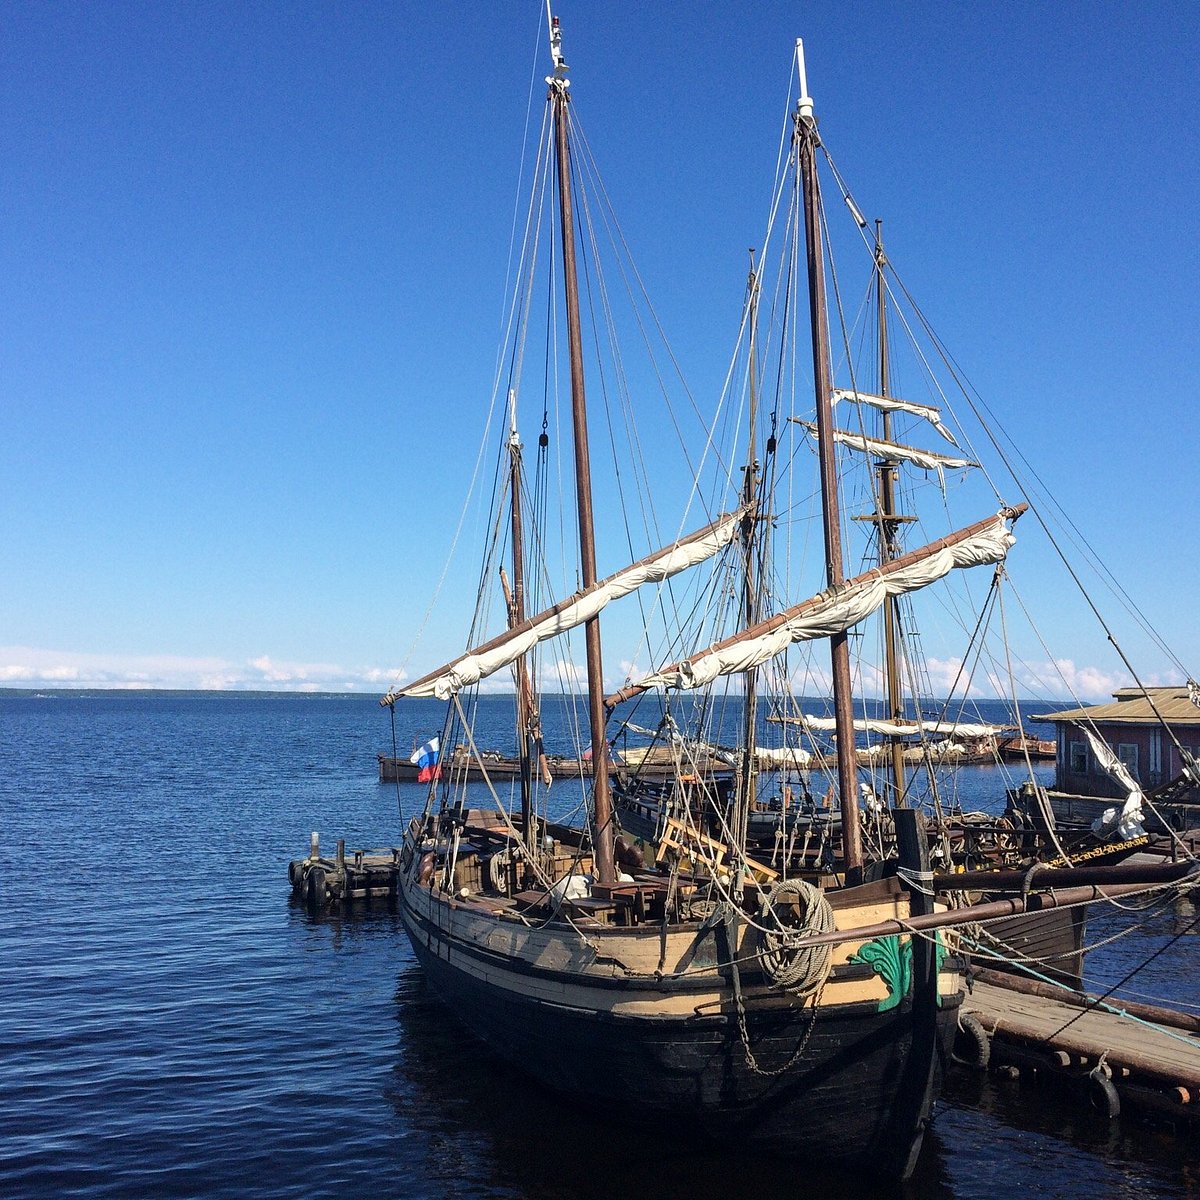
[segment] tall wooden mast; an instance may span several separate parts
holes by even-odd
[[[521,464],[522,448],[516,424],[515,397],[510,390],[510,427],[509,444],[510,466],[510,508],[513,580],[511,593],[508,597],[509,622],[510,628],[520,625],[526,618],[523,532],[521,500]],[[532,802],[532,760],[531,749],[534,702],[526,660],[523,655],[516,663],[518,750],[520,769],[520,782],[522,829],[527,845],[532,849],[534,841]]]
[[[890,561],[897,553],[897,531],[900,520],[895,510],[896,463],[885,459],[878,463],[878,531],[880,564]],[[900,722],[904,716],[898,652],[899,618],[897,601],[890,599],[884,605],[884,632],[885,676],[891,722]],[[877,221],[874,257],[876,271],[879,395],[888,397],[890,384],[886,292],[886,258],[883,247],[881,222]],[[902,741],[894,735],[889,738],[894,807],[904,807],[905,775]],[[888,409],[882,411],[882,435],[885,442],[893,441],[892,416]]]
[[[843,563],[832,412],[830,355],[828,339],[819,182],[816,169],[816,151],[819,144],[812,99],[808,95],[802,41],[796,40],[801,93],[794,118],[798,165],[801,176],[807,257],[816,413],[827,579],[830,588],[845,582]],[[858,803],[856,749],[847,634],[843,632],[830,638],[834,712],[845,863],[848,875],[860,874],[863,860]]]
[[[597,582],[591,481],[572,202],[568,124],[569,83],[566,64],[561,52],[561,35],[557,16],[551,18],[551,50],[555,65],[553,75],[548,79],[555,133],[572,402],[572,411],[582,587],[588,588]],[[585,623],[585,638],[593,776],[593,838],[596,871],[600,884],[615,883],[614,840],[609,779],[599,617],[594,617]]]
[[[756,456],[758,403],[756,366],[759,283],[752,250],[747,286],[749,327],[748,350],[748,417],[747,460],[744,469],[743,503],[746,512],[741,529],[744,559],[743,627],[750,627],[760,619],[759,584],[755,569],[759,513],[757,503],[759,461]],[[757,713],[758,703],[757,670],[753,668],[745,673],[742,788],[737,815],[737,846],[744,846],[750,811],[753,807],[757,791]],[[740,887],[741,876],[739,872],[737,878]]]

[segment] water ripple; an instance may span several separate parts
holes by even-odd
[[[627,1195],[686,1195],[697,1200],[753,1194],[763,1200],[807,1194],[858,1200],[874,1195],[857,1183],[708,1147],[665,1143],[652,1131],[603,1126],[511,1075],[459,1032],[425,984],[392,911],[377,906],[352,917],[314,919],[287,902],[286,861],[304,855],[311,829],[360,847],[392,844],[397,826],[395,790],[376,784],[374,755],[392,744],[387,721],[372,699],[127,696],[0,700],[0,866],[5,902],[0,928],[0,1196],[85,1198],[402,1196],[414,1200],[606,1200]],[[956,1084],[941,1107],[911,1195],[930,1200],[989,1200],[1025,1192],[1047,1198],[1094,1194],[1140,1200],[1196,1195],[1195,1163],[1174,1143],[1099,1127],[1079,1114],[994,1085]],[[1099,967],[1116,979],[1145,951],[1179,934],[1179,918],[1164,912],[1148,923],[1140,943],[1115,948]],[[1188,996],[1198,941],[1192,932],[1190,958],[1162,957],[1147,983],[1157,994]],[[414,705],[399,732],[400,745],[437,728],[435,710]],[[497,729],[510,705],[496,701]]]

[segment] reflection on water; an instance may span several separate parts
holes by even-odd
[[[1111,1121],[1092,1111],[1087,1105],[1044,1086],[959,1070],[948,1079],[939,1127],[951,1143],[966,1135],[992,1147],[986,1176],[994,1185],[991,1190],[973,1185],[955,1191],[955,1195],[981,1197],[1016,1194],[1013,1181],[1025,1179],[1034,1195],[1068,1197],[1086,1194],[1093,1195],[1147,1198],[1195,1196],[1200,1165],[1186,1135],[1177,1137],[1166,1129],[1124,1121]]]
[[[1158,1130],[1106,1121],[1079,1104],[1048,1091],[959,1070],[948,1081],[913,1180],[896,1192],[730,1147],[695,1146],[592,1116],[519,1076],[458,1028],[445,1006],[430,993],[416,964],[401,974],[396,989],[399,1059],[388,1098],[413,1145],[411,1194],[423,1197],[513,1197],[522,1200],[605,1200],[629,1194],[720,1200],[745,1194],[778,1200],[814,1195],[835,1200],[871,1200],[899,1195],[908,1200],[988,1200],[1022,1194],[1073,1200],[1084,1192],[1137,1200],[1194,1194],[1200,1165],[1182,1141]]]
[[[401,1122],[428,1145],[421,1173],[429,1196],[511,1196],[531,1200],[608,1200],[626,1195],[685,1196],[699,1200],[729,1200],[730,1196],[751,1195],[768,1200],[795,1200],[802,1179],[804,1194],[839,1200],[873,1200],[895,1194],[842,1176],[831,1175],[732,1146],[716,1148],[661,1135],[651,1128],[638,1128],[586,1112],[514,1072],[460,1029],[441,1002],[431,995],[418,967],[400,975],[396,994],[401,1053],[390,1099]],[[953,1194],[942,1185],[936,1136],[926,1149],[921,1196],[941,1200]]]

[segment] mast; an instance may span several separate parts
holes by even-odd
[[[568,134],[568,69],[561,51],[561,35],[558,18],[552,16],[550,33],[554,72],[548,81],[554,121],[572,401],[572,415],[582,584],[585,589],[597,583],[597,576],[580,313],[576,267]],[[593,777],[593,838],[596,872],[601,885],[616,882],[611,801],[609,783],[599,618],[594,616],[585,623],[585,639]]]
[[[879,556],[881,565],[895,557],[897,528],[900,519],[895,512],[896,464],[883,458],[878,464]],[[891,721],[898,722],[903,718],[903,704],[898,657],[898,637],[899,613],[897,601],[890,597],[884,607],[884,623],[885,677]],[[888,398],[890,385],[885,272],[887,261],[883,248],[882,222],[877,220],[874,257],[876,274],[879,386],[879,395]],[[893,736],[889,738],[893,793],[893,807],[903,807],[906,781],[902,745],[899,737]],[[891,410],[884,409],[882,413],[883,441],[893,442]]]
[[[513,573],[512,592],[509,601],[509,628],[517,627],[526,620],[521,491],[521,463],[522,445],[517,431],[515,395],[510,389],[510,433],[509,440],[511,501],[510,505]],[[525,657],[523,654],[516,662],[518,749],[520,773],[522,831],[531,852],[534,844],[532,796],[531,735],[533,721],[533,704],[532,689]]]
[[[743,624],[747,628],[759,620],[758,586],[754,557],[757,541],[758,512],[755,502],[758,485],[758,461],[756,456],[757,420],[756,334],[759,291],[753,251],[751,249],[748,281],[749,325],[748,356],[748,426],[747,459],[744,471],[742,540],[745,565],[744,573]],[[757,669],[746,672],[744,683],[744,769],[741,802],[737,815],[737,845],[744,845],[746,829],[757,792]],[[739,871],[736,876],[739,887],[743,875]]]
[[[800,89],[795,118],[798,163],[802,181],[820,474],[828,586],[837,588],[844,580],[831,398],[831,380],[820,212],[820,194],[816,168],[816,150],[819,143],[812,99],[808,94],[802,40],[796,42]],[[863,861],[857,790],[857,768],[847,632],[841,632],[830,639],[831,662],[845,864],[848,877],[860,875]]]

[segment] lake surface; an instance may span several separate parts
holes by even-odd
[[[350,848],[390,845],[398,841],[397,790],[377,783],[375,755],[393,746],[388,714],[369,697],[110,694],[0,697],[0,873],[5,910],[0,939],[0,1197],[424,1197],[609,1200],[629,1196],[869,1197],[851,1179],[820,1180],[811,1171],[602,1125],[508,1074],[456,1028],[426,987],[395,914],[381,904],[350,915],[313,917],[289,901],[287,861],[306,855],[310,830],[319,830],[327,854],[340,836]],[[1200,1160],[1164,1134],[1109,1124],[1040,1092],[964,1076],[950,1082],[909,1195],[928,1198],[1067,1197],[1176,1198],[1200,1193]],[[1192,916],[1167,910],[1146,918],[1137,933],[1092,955],[1090,982],[1113,984],[1153,952],[1169,947],[1129,984],[1144,998],[1193,1002],[1200,951]],[[403,752],[438,728],[437,706],[410,705],[398,717],[396,739]],[[1003,778],[996,768],[973,768],[965,801],[1002,803]],[[1093,923],[1097,940],[1118,929],[1107,919]],[[415,786],[400,795],[409,810],[421,803]],[[495,699],[496,730],[511,705]]]

